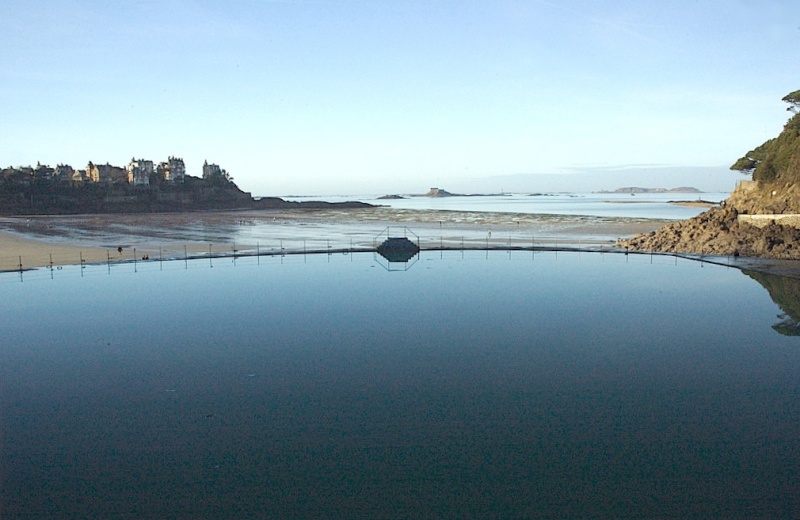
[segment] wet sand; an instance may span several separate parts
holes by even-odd
[[[686,207],[711,208],[719,206],[720,204],[715,202],[700,200],[694,201],[672,201],[668,203],[671,204]]]
[[[0,271],[19,270],[21,266],[25,268],[38,267],[50,265],[50,257],[54,265],[79,264],[82,259],[89,263],[95,263],[106,260],[106,250],[99,248],[85,248],[60,244],[56,244],[40,239],[28,237],[15,233],[0,231]]]
[[[114,262],[162,258],[182,258],[186,255],[278,252],[286,250],[371,249],[384,233],[416,235],[423,247],[501,247],[505,245],[568,245],[612,248],[616,239],[654,230],[668,222],[664,220],[458,211],[407,210],[385,207],[354,209],[196,212],[191,213],[86,215],[23,217],[0,217],[0,270],[15,270],[55,265]]]
[[[0,217],[0,271],[14,271],[48,266],[126,262],[144,259],[179,259],[206,255],[265,254],[297,251],[356,250],[371,250],[389,234],[395,236],[405,234],[417,239],[423,249],[452,248],[556,247],[589,250],[618,250],[614,244],[616,239],[656,230],[669,221],[657,219],[609,218],[582,216],[423,210],[404,210],[385,207],[358,209],[199,212],[193,213],[19,217]],[[747,258],[720,258],[721,263],[735,267],[800,278],[800,263]]]

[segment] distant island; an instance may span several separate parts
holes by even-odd
[[[426,194],[412,194],[403,196],[396,194],[389,194],[378,197],[377,200],[399,200],[417,197],[441,198],[450,197],[479,197],[500,196],[504,196],[508,195],[504,193],[492,194],[462,194],[452,193],[446,190],[434,187],[432,187]]]
[[[404,196],[396,194],[389,194],[378,197],[377,200],[399,200],[416,197],[442,198],[451,197],[487,197],[510,196],[508,193],[490,193],[468,194],[452,193],[444,189],[432,187],[426,194],[415,194]],[[645,194],[652,193],[691,193],[695,194],[704,193],[695,187],[657,188],[631,187],[622,187],[612,191],[601,190],[596,193],[606,193]],[[549,196],[555,196],[557,194],[537,192],[529,195],[538,197]],[[559,196],[576,196],[575,194],[569,193],[560,193]]]
[[[423,196],[430,197],[447,197],[458,196],[458,195],[451,193],[446,190],[433,187]]]
[[[228,173],[217,165],[204,162],[201,177],[187,175],[183,159],[170,156],[167,160],[156,165],[150,160],[132,158],[126,167],[89,162],[86,168],[77,170],[69,165],[59,164],[55,168],[37,163],[36,167],[29,166],[9,167],[0,170],[0,215],[38,215],[101,213],[151,213],[214,210],[261,209],[321,209],[331,207],[372,207],[364,202],[348,202],[334,203],[317,201],[301,202],[286,201],[277,197],[253,198],[250,193],[240,190]]]
[[[661,188],[626,187],[622,187],[612,191],[601,190],[597,193],[624,193],[635,194],[658,193],[704,193],[700,190],[693,187],[678,187],[669,189]]]
[[[446,190],[434,187],[432,187],[426,194],[422,195],[413,195],[418,197],[421,196],[434,198],[447,197],[477,197],[498,196],[502,196],[506,195],[502,193],[496,194],[457,194],[451,193]]]

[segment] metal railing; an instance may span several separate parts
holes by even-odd
[[[53,268],[64,265],[90,265],[103,264],[110,265],[147,262],[162,262],[174,260],[189,260],[201,258],[236,258],[283,255],[356,253],[374,251],[384,238],[396,233],[410,238],[424,251],[469,250],[576,250],[609,251],[617,249],[611,241],[595,241],[572,237],[563,237],[517,233],[499,234],[485,233],[419,236],[406,227],[385,228],[378,235],[360,235],[340,236],[328,239],[311,238],[281,239],[264,243],[189,243],[139,244],[122,248],[95,246],[68,246],[54,242],[52,250],[48,251],[47,242],[38,242],[32,251],[19,252],[10,250],[0,251],[0,272],[21,271],[38,268]]]

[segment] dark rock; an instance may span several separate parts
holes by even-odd
[[[711,209],[693,218],[668,224],[655,232],[639,235],[617,242],[619,246],[631,251],[657,251],[694,254],[727,255],[792,259],[800,259],[800,229],[790,226],[785,226],[773,221],[762,228],[738,221],[738,214],[763,214],[771,210],[772,205],[768,203],[760,204],[752,197],[763,197],[762,191],[751,192],[745,194],[735,191],[722,207]],[[797,204],[785,206],[797,213]]]

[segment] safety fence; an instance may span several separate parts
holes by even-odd
[[[35,242],[19,251],[12,251],[11,247],[0,250],[0,272],[21,271],[39,268],[54,268],[67,265],[92,265],[101,264],[112,265],[199,259],[230,258],[234,260],[249,257],[323,254],[338,254],[375,251],[382,241],[391,236],[409,236],[423,251],[468,250],[557,250],[617,251],[613,242],[573,237],[538,235],[526,235],[519,233],[498,234],[493,232],[453,235],[429,235],[418,236],[407,228],[388,228],[374,235],[344,235],[328,238],[312,238],[278,239],[271,241],[251,243],[234,241],[219,243],[172,243],[149,244],[145,240],[133,245],[113,247],[73,245],[66,243]]]

